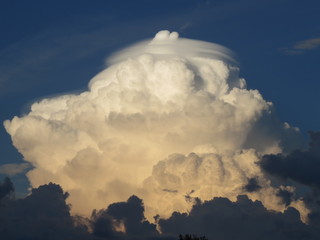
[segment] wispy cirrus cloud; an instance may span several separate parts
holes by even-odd
[[[279,50],[288,55],[296,55],[305,53],[307,51],[313,50],[319,48],[320,46],[320,37],[318,38],[312,38],[299,41],[293,44],[292,46],[288,47],[284,47],[279,49]]]
[[[301,41],[295,44],[294,47],[295,49],[304,50],[309,50],[317,48],[320,46],[320,38],[311,38],[313,39],[309,39]]]

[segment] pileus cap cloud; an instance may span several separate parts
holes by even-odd
[[[172,57],[182,57],[190,61],[194,62],[198,57],[222,60],[231,63],[237,62],[232,58],[233,53],[228,49],[218,44],[216,44],[198,40],[193,40],[184,38],[180,38],[177,32],[171,32],[164,30],[157,33],[153,39],[142,41],[114,54],[108,59],[108,63],[111,64],[117,63],[125,60],[139,56],[142,54],[152,54],[154,58],[158,59]]]
[[[209,199],[216,196],[227,197],[235,200],[237,195],[244,193],[248,179],[256,178],[261,187],[258,192],[249,193],[249,197],[261,200],[269,209],[282,210],[286,207],[275,194],[276,190],[264,176],[255,163],[263,153],[277,153],[286,149],[286,138],[291,137],[290,146],[294,139],[299,139],[299,132],[287,124],[281,123],[274,114],[272,104],[264,100],[259,91],[247,89],[245,80],[239,77],[239,70],[227,49],[219,45],[195,40],[181,39],[176,32],[160,31],[153,40],[137,44],[116,54],[109,59],[110,66],[90,80],[88,91],[75,95],[66,95],[42,100],[33,104],[30,113],[4,122],[5,128],[12,138],[14,146],[21,152],[27,162],[31,163],[34,167],[27,175],[33,187],[52,182],[60,184],[70,195],[69,199],[75,213],[89,214],[93,208],[102,208],[115,201],[123,201],[133,194],[143,197],[146,207],[146,216],[150,219],[156,214],[167,216],[175,210],[186,211],[191,207],[190,201],[186,201],[185,196]],[[298,207],[301,212],[307,212],[300,201],[290,203]]]

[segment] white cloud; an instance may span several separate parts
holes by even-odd
[[[228,50],[218,45],[199,41],[178,38],[178,34],[162,31],[149,43],[136,45],[113,56],[109,61],[115,64],[107,68],[92,79],[89,84],[89,90],[78,95],[65,95],[33,103],[30,113],[22,117],[16,117],[4,123],[6,129],[11,136],[15,146],[35,168],[27,174],[33,187],[50,182],[58,183],[71,194],[69,200],[75,212],[87,214],[94,208],[102,208],[115,201],[123,201],[133,194],[140,196],[144,199],[146,206],[146,214],[149,218],[156,213],[166,215],[176,209],[185,210],[190,206],[184,202],[183,194],[194,189],[194,195],[204,199],[220,196],[234,198],[240,193],[250,177],[258,176],[264,188],[260,192],[250,194],[252,198],[262,200],[269,207],[278,210],[284,208],[271,193],[275,192],[254,163],[261,154],[281,152],[286,145],[283,139],[291,138],[290,146],[294,146],[295,139],[300,137],[297,130],[281,123],[273,113],[272,104],[265,101],[258,91],[246,89],[245,80],[238,76],[239,70],[233,63]],[[174,193],[178,197],[171,201],[159,201],[156,197],[168,195],[170,199]],[[169,157],[166,161],[160,161],[175,153],[183,154],[176,158]],[[194,151],[199,155],[191,155]]]

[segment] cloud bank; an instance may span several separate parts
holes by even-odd
[[[33,104],[30,113],[4,122],[5,128],[11,136],[14,145],[34,168],[27,173],[31,186],[35,187],[52,182],[59,184],[66,191],[71,194],[67,201],[72,204],[72,212],[89,216],[93,208],[100,209],[112,203],[124,201],[134,194],[142,198],[145,205],[145,215],[150,222],[157,213],[162,217],[169,217],[173,211],[184,212],[190,210],[196,199],[209,200],[215,197],[221,197],[236,201],[238,195],[247,194],[251,200],[259,200],[269,209],[283,211],[290,206],[297,208],[304,220],[309,212],[304,203],[298,199],[284,201],[280,190],[290,193],[294,192],[294,187],[283,185],[274,186],[256,163],[263,154],[276,154],[289,151],[299,146],[301,142],[299,130],[279,121],[270,102],[265,101],[258,90],[246,89],[246,81],[239,76],[239,69],[232,58],[230,51],[221,46],[201,41],[180,38],[176,32],[160,31],[153,40],[132,46],[116,54],[108,60],[109,66],[89,81],[89,90],[77,95],[66,95],[42,100]]]
[[[23,199],[14,199],[8,190],[12,184],[9,178],[0,185],[0,193],[7,192],[0,197],[0,236],[8,240],[29,239],[47,239],[51,240],[66,239],[100,240],[104,239],[123,240],[171,240],[178,239],[178,235],[193,234],[199,236],[205,235],[207,239],[214,240],[225,239],[223,240],[241,239],[249,240],[260,239],[299,240],[303,239],[310,240],[319,239],[320,235],[319,225],[306,224],[301,221],[299,213],[295,208],[290,207],[283,212],[270,211],[266,209],[260,201],[253,201],[244,195],[239,195],[234,203],[227,198],[217,197],[205,202],[198,201],[192,208],[189,213],[183,213],[175,212],[167,219],[156,217],[157,226],[145,218],[145,206],[141,199],[133,195],[125,201],[114,203],[101,210],[94,211],[90,217],[72,216],[70,212],[70,207],[66,202],[68,196],[59,185],[51,183],[41,186],[32,190],[29,196]]]

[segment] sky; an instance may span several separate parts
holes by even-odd
[[[218,44],[230,49],[239,69],[239,77],[232,84],[242,85],[240,79],[245,78],[247,89],[257,89],[259,94],[249,96],[255,100],[243,108],[240,103],[234,107],[243,112],[247,108],[256,114],[238,123],[244,128],[262,113],[261,121],[254,126],[248,141],[244,143],[236,140],[230,142],[229,136],[242,136],[242,132],[232,129],[221,134],[222,148],[218,142],[212,143],[218,150],[213,160],[220,157],[228,165],[232,158],[240,159],[245,158],[251,159],[245,177],[249,179],[247,187],[249,199],[227,185],[220,191],[209,196],[221,197],[212,200],[204,194],[195,196],[210,202],[192,208],[188,205],[181,208],[170,206],[163,216],[169,217],[172,210],[188,210],[192,213],[189,217],[180,213],[167,219],[161,218],[158,224],[165,233],[178,235],[180,230],[170,228],[170,221],[179,226],[187,223],[193,226],[205,209],[233,208],[235,216],[249,208],[261,213],[261,222],[276,218],[289,228],[288,219],[293,219],[299,230],[313,238],[317,233],[309,231],[296,215],[294,207],[303,215],[305,208],[311,209],[316,208],[312,199],[304,196],[304,205],[296,198],[285,212],[274,202],[278,199],[266,199],[267,195],[271,193],[281,197],[293,194],[292,187],[298,189],[296,195],[300,197],[305,191],[318,192],[319,182],[315,171],[310,173],[310,168],[318,169],[319,139],[316,133],[308,137],[307,131],[319,131],[320,113],[318,109],[319,96],[320,18],[319,14],[320,2],[315,0],[301,1],[278,0],[262,1],[245,0],[187,1],[178,0],[168,1],[38,1],[3,1],[0,11],[0,26],[2,30],[0,42],[0,83],[1,123],[17,116],[28,121],[31,112],[36,115],[51,114],[49,105],[43,104],[31,110],[31,104],[45,98],[57,99],[60,95],[79,94],[87,91],[89,82],[93,90],[98,80],[89,81],[108,66],[108,59],[115,53],[137,42],[153,38],[160,30],[178,31],[180,38],[194,39]],[[109,186],[112,193],[100,192],[104,196],[109,196],[108,204],[115,204],[91,217],[97,237],[119,237],[115,231],[99,232],[99,222],[125,218],[117,215],[121,208],[133,209],[142,207],[141,198],[145,203],[147,220],[143,226],[134,225],[144,219],[132,209],[132,222],[125,223],[128,235],[136,236],[134,230],[141,227],[148,237],[158,234],[150,219],[156,208],[151,204],[158,195],[152,192],[148,186],[158,184],[164,192],[189,191],[194,184],[193,180],[185,186],[170,185],[162,181],[166,173],[174,174],[175,167],[188,167],[187,163],[197,161],[204,163],[210,160],[202,155],[204,150],[195,150],[198,143],[191,144],[188,138],[195,139],[197,130],[203,136],[201,143],[220,133],[192,127],[181,143],[169,147],[160,144],[150,147],[150,152],[143,152],[140,145],[132,140],[137,151],[129,157],[143,159],[138,163],[154,169],[152,175],[147,178],[146,170],[141,167],[141,180],[123,170],[132,181],[144,181],[145,188],[134,190],[136,186],[124,187],[122,180]],[[29,197],[37,202],[46,191],[50,191],[65,204],[59,197],[63,190],[70,193],[70,200],[75,209],[83,206],[75,201],[76,197],[86,197],[81,193],[72,190],[74,182],[63,177],[76,178],[67,171],[77,171],[89,178],[95,175],[95,170],[83,172],[82,164],[71,167],[62,160],[54,171],[56,175],[45,177],[50,164],[50,148],[61,157],[70,154],[61,151],[58,143],[48,143],[42,132],[40,122],[35,123],[35,130],[28,132],[31,128],[28,123],[20,122],[27,130],[14,136],[14,123],[9,131],[0,126],[0,177],[9,176],[14,184],[16,197],[25,197],[31,184],[33,188],[51,182],[62,185],[61,191],[57,185],[45,185]],[[164,90],[161,96],[179,104],[188,87],[180,82],[170,88],[181,94],[179,99],[173,98]],[[115,138],[128,137],[118,129],[133,126],[117,115],[115,119],[117,131],[113,133]],[[73,146],[74,139],[58,131],[58,142],[63,145],[67,144],[75,152],[80,143]],[[225,150],[253,147],[264,157],[260,157],[252,152],[225,154]],[[81,185],[85,191],[101,181],[103,173],[97,173],[97,181]],[[260,200],[267,209],[282,210],[281,215],[273,215],[255,202]],[[160,157],[149,165],[144,162],[149,154]],[[166,122],[169,129],[175,129],[172,119],[163,117],[162,121]],[[45,143],[43,148],[28,152],[24,149]],[[194,233],[201,235],[211,227],[204,225],[202,230],[193,229]],[[219,65],[212,65],[229,75],[234,70],[224,68]],[[65,207],[63,211],[65,221],[70,222],[69,210]],[[81,135],[78,140],[90,146],[95,145]],[[139,105],[141,111],[145,111],[145,118],[152,110]],[[183,71],[183,63],[176,62],[172,66]],[[286,121],[291,133],[286,133],[281,126]],[[205,121],[192,114],[191,119],[197,123]],[[218,119],[204,113],[214,124],[218,124]],[[221,93],[228,104],[232,101],[227,93]],[[26,177],[31,165],[38,170]],[[253,162],[258,159],[262,170],[255,168]],[[302,157],[311,160],[302,165],[298,160]],[[208,87],[206,91],[218,97],[218,93]],[[87,151],[77,158],[91,158]],[[94,203],[89,206],[97,204],[96,208],[101,209],[106,203]],[[124,157],[123,164],[129,168],[131,163]],[[117,193],[115,189],[125,187],[124,193]],[[286,143],[278,146],[272,143],[280,140]],[[254,193],[261,188],[263,193],[260,197]],[[193,200],[192,192],[183,197]],[[129,74],[136,74],[128,64]],[[299,146],[300,150],[292,153],[293,147]],[[196,69],[201,65],[190,60]],[[150,133],[157,137],[162,135],[155,131]],[[180,198],[175,198],[177,205],[182,204]],[[59,172],[59,166],[70,167]],[[28,208],[27,203],[21,203],[21,208]],[[201,185],[203,180],[197,177],[197,184]],[[254,223],[255,215],[247,217]],[[265,111],[272,111],[271,115],[263,115]],[[93,126],[89,136],[96,133]],[[2,186],[10,186],[10,182],[4,182]],[[160,146],[167,150],[155,151]],[[256,177],[263,172],[267,177]],[[295,134],[296,128],[300,128],[300,134]],[[105,165],[96,164],[105,171]],[[215,186],[223,184],[216,179]],[[162,166],[161,159],[165,159],[166,165]],[[123,108],[132,106],[125,102]],[[169,104],[164,111],[171,111]],[[78,98],[75,103],[84,104]],[[96,140],[99,146],[105,142]],[[47,154],[49,161],[42,160]],[[11,137],[17,142],[14,147]],[[303,169],[303,174],[298,174],[299,169]],[[280,183],[285,178],[287,185]],[[219,112],[217,116],[228,116]],[[115,97],[110,102],[119,101]],[[149,91],[150,95],[159,93]],[[268,185],[269,177],[273,183]],[[186,43],[190,48],[195,45]],[[97,163],[99,158],[92,157]],[[267,102],[273,102],[272,108]],[[131,197],[130,193],[139,195]],[[284,152],[278,151],[281,146]],[[139,140],[144,141],[143,135]],[[186,161],[185,165],[178,164]]]

